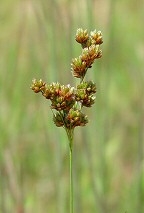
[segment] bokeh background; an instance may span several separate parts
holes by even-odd
[[[24,0],[2,0],[0,4],[0,213],[65,213],[69,212],[69,159],[67,138],[63,129],[55,127],[52,120],[52,114],[49,106],[49,102],[40,95],[36,95],[30,90],[31,80],[35,78],[41,78],[49,83],[58,81],[63,84],[74,84],[78,81],[73,78],[70,69],[71,59],[80,55],[81,51],[80,45],[75,42],[76,29],[81,27],[90,31],[96,29],[102,31],[104,42],[102,46],[103,56],[88,72],[87,79],[95,81],[97,86],[97,96],[95,105],[90,109],[85,110],[91,120],[86,127],[76,129],[74,143],[74,205],[75,213],[144,213],[144,68],[144,29],[143,25],[144,15],[144,0]]]

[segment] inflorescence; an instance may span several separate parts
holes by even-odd
[[[102,52],[100,49],[100,45],[103,43],[102,34],[100,31],[96,32],[96,30],[92,31],[89,36],[88,30],[78,29],[76,35],[76,41],[81,44],[82,48],[82,52],[80,56],[76,58],[72,59],[71,68],[73,76],[80,79],[80,84],[76,88],[69,85],[61,85],[60,83],[56,83],[48,84],[42,81],[41,79],[39,80],[34,79],[32,82],[31,89],[36,93],[40,92],[45,98],[51,100],[51,109],[57,110],[53,114],[53,121],[57,127],[63,127],[67,130],[73,130],[77,126],[84,126],[88,123],[88,119],[86,114],[82,113],[82,107],[90,107],[94,104],[95,100],[96,86],[92,81],[83,81],[88,69],[91,68],[95,60],[102,57]]]

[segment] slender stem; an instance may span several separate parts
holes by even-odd
[[[73,167],[72,169],[73,165],[73,141],[74,129],[70,127],[71,128],[67,128],[66,124],[65,127],[64,127],[68,137],[69,143],[69,165],[70,169],[69,167],[70,171],[70,213],[73,213]]]
[[[69,156],[70,154],[69,159],[69,163],[70,169],[69,167],[70,171],[70,213],[73,213],[73,167],[72,169],[73,165],[73,132],[74,134],[73,129],[67,129],[66,127],[67,136],[68,134],[69,144]]]
[[[72,168],[73,164],[73,157],[72,148],[70,148],[70,213],[73,213],[73,172]]]

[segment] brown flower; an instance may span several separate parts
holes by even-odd
[[[81,78],[85,76],[87,69],[87,65],[85,61],[82,61],[81,56],[72,60],[71,67],[73,74],[74,77]]]
[[[34,80],[33,78],[31,88],[35,93],[43,92],[45,89],[45,84],[47,84],[40,79],[38,82],[35,78]]]
[[[93,42],[91,43],[96,45],[97,44],[101,45],[103,43],[103,39],[101,31],[96,32],[96,30],[95,30],[90,33],[90,37],[92,41]]]
[[[76,127],[77,126],[84,126],[88,123],[88,119],[86,115],[79,110],[71,109],[70,109],[67,115],[64,120],[65,120],[65,125],[66,127],[71,129]]]
[[[83,44],[87,42],[89,35],[88,37],[88,33],[87,30],[82,30],[84,29],[79,28],[76,33],[76,38],[75,38],[77,42]]]
[[[66,110],[66,111],[70,109],[75,103],[75,99],[74,88],[69,85],[63,86],[65,85],[61,85],[58,83],[52,83],[52,84],[47,86],[47,89],[46,89],[44,94],[43,95],[47,98],[51,100],[51,108],[54,109],[58,110],[58,111],[62,110]]]

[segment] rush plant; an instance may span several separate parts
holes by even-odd
[[[49,84],[45,83],[42,79],[38,80],[34,79],[32,82],[31,89],[36,93],[41,93],[46,99],[50,100],[51,105],[50,107],[53,113],[53,120],[54,124],[58,127],[62,127],[65,129],[68,139],[69,143],[70,165],[70,213],[73,213],[73,176],[72,172],[73,160],[73,147],[74,131],[75,127],[80,126],[85,126],[88,122],[88,117],[82,111],[83,107],[91,107],[95,102],[96,86],[93,81],[85,81],[85,76],[89,68],[91,68],[96,59],[102,58],[102,52],[100,46],[103,42],[102,34],[101,31],[95,31],[97,30],[91,31],[89,35],[87,30],[78,29],[76,33],[76,37],[75,38],[78,43],[81,44],[82,50],[81,54],[79,57],[72,59],[71,68],[73,76],[80,79],[80,83],[74,87],[70,86],[70,84],[66,85],[62,85],[58,82]]]

